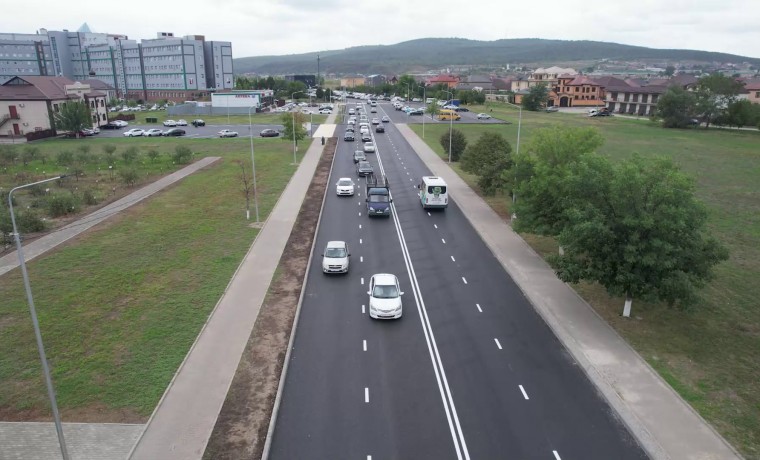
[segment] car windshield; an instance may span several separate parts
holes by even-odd
[[[378,203],[382,202],[386,202],[390,201],[387,195],[370,195],[369,197],[369,201],[372,202],[376,202]]]
[[[353,185],[353,183],[350,179],[347,179],[343,180],[339,180],[338,185],[341,186],[349,186]]]
[[[378,298],[398,298],[398,290],[395,285],[375,285],[373,291],[373,297]]]
[[[325,253],[325,257],[332,258],[345,258],[346,256],[346,252],[345,248],[327,248]]]

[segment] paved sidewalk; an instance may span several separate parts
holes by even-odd
[[[648,453],[654,459],[690,460],[737,459],[741,458],[728,443],[707,424],[595,311],[567,285],[558,279],[551,268],[436,154],[406,125],[396,125],[415,151],[433,173],[441,177],[447,182],[449,193],[508,273],[517,283],[539,313],[556,334]]]
[[[227,288],[167,389],[129,457],[135,460],[192,460],[201,459],[225,399],[228,390],[283,251],[291,232],[306,193],[314,175],[323,147],[319,138],[314,138],[299,166]],[[320,135],[333,135],[320,127]],[[327,119],[329,124],[335,119],[333,115]]]
[[[63,429],[69,455],[72,460],[120,460],[124,459],[143,429],[143,424],[63,423]],[[62,458],[54,423],[30,423],[0,422],[0,460],[59,460]]]
[[[221,157],[205,157],[134,192],[64,227],[23,246],[24,259],[27,263],[31,260],[83,232],[119,212],[149,197],[155,193],[193,173],[217,161]],[[14,251],[0,258],[0,276],[19,266],[17,251]]]

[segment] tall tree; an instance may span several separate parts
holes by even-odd
[[[530,88],[528,94],[524,95],[522,99],[522,107],[531,111],[537,111],[541,109],[545,106],[548,99],[548,95],[549,91],[547,86],[543,83],[541,83]]]
[[[574,128],[563,126],[555,126],[537,130],[526,147],[527,155],[532,158],[532,162],[520,162],[518,169],[512,176],[517,177],[517,199],[513,211],[518,217],[514,223],[515,229],[547,236],[557,236],[566,224],[566,217],[564,213],[568,206],[569,195],[566,189],[566,178],[569,173],[569,168],[585,153],[594,152],[603,144],[604,140],[596,128]]]
[[[499,134],[494,132],[484,132],[477,141],[466,149],[461,159],[462,169],[478,176],[478,185],[485,195],[493,195],[498,190],[504,188],[503,172],[512,167],[511,147],[507,140]]]
[[[719,73],[714,73],[700,78],[695,91],[696,101],[696,110],[705,124],[706,129],[715,118],[720,116],[736,98],[742,89],[742,84],[732,78]]]
[[[685,128],[689,126],[696,109],[696,101],[694,95],[678,86],[674,86],[667,89],[665,93],[658,99],[656,110],[652,117],[661,119],[663,128]]]
[[[665,301],[670,305],[689,306],[697,297],[696,291],[712,278],[714,265],[728,258],[728,251],[705,230],[707,215],[704,206],[694,197],[694,182],[667,159],[646,160],[637,156],[614,166],[605,158],[595,154],[584,154],[575,165],[565,183],[568,196],[567,221],[558,238],[559,244],[566,248],[566,255],[550,257],[550,261],[563,281],[576,283],[582,280],[601,283],[611,295],[625,296],[624,316],[629,317],[633,298]]]
[[[281,120],[284,127],[282,138],[286,140],[292,140],[294,137],[294,128],[295,130],[295,137],[296,143],[305,137],[307,132],[303,125],[306,120],[306,116],[299,112],[295,112],[293,113],[285,113],[281,116]],[[294,123],[294,118],[295,120],[295,126]]]
[[[72,101],[60,105],[60,110],[54,116],[56,128],[63,131],[74,132],[78,138],[81,130],[86,127],[92,126],[91,115],[90,110],[86,103],[77,101]]]

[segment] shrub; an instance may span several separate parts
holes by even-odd
[[[138,159],[139,153],[139,152],[136,146],[131,146],[122,152],[122,157],[124,161],[126,164],[130,164],[136,160]]]
[[[466,136],[460,131],[454,128],[451,132],[451,161],[459,161],[459,159],[464,152],[467,146]],[[440,138],[440,143],[446,153],[449,151],[449,133],[447,130]]]
[[[91,190],[88,189],[83,192],[83,196],[82,200],[84,204],[89,206],[96,205],[98,202],[94,194]]]
[[[173,155],[172,156],[172,160],[177,164],[182,164],[189,163],[192,157],[192,152],[189,147],[185,146],[177,146]]]
[[[134,186],[138,179],[139,175],[136,169],[132,168],[126,168],[119,170],[118,174],[124,184],[128,186]]]
[[[152,162],[156,161],[156,160],[159,156],[160,155],[158,151],[154,149],[152,149],[147,152],[147,155]]]
[[[60,217],[77,212],[79,208],[79,203],[74,195],[66,193],[64,194],[54,195],[48,202],[48,212],[53,217]]]
[[[72,164],[74,160],[74,156],[72,152],[68,151],[62,151],[57,154],[56,159],[57,164],[61,166],[68,166]]]
[[[111,144],[107,144],[103,146],[104,157],[107,165],[113,165],[115,157],[116,146]]]
[[[16,216],[17,224],[20,233],[29,233],[40,232],[45,230],[46,226],[44,221],[36,215],[36,213],[28,211],[20,213]]]

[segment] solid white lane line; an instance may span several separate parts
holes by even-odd
[[[366,340],[363,340],[363,351],[367,352],[367,344]]]
[[[520,391],[521,391],[523,395],[525,400],[529,400],[529,398],[525,390],[522,385],[519,385]]]
[[[553,450],[553,453],[556,460],[561,460],[561,459],[557,451],[555,450]]]
[[[450,256],[452,261],[455,262],[456,262],[455,258],[453,257],[455,256]]]
[[[361,285],[364,285],[364,279],[365,278],[361,277]]]
[[[363,215],[361,214],[363,213],[359,212],[359,216]]]
[[[443,238],[441,239],[443,244],[446,244],[445,238],[444,240]]]
[[[365,314],[365,305],[362,305],[362,314]]]
[[[476,303],[476,308],[477,306],[478,311],[482,313],[482,310],[480,305]]]
[[[367,460],[372,460],[372,456],[370,455],[368,455],[367,458]]]
[[[369,391],[368,387],[365,387],[365,403],[369,403]]]
[[[464,283],[464,284],[468,284],[467,281],[465,277],[462,277],[462,279]]]
[[[435,225],[434,223],[434,228],[438,229],[436,228],[438,228],[436,223]]]
[[[496,344],[500,351],[501,349],[502,351],[502,347],[498,339],[496,338],[494,338]]]
[[[360,262],[363,262],[363,256],[360,256]]]

